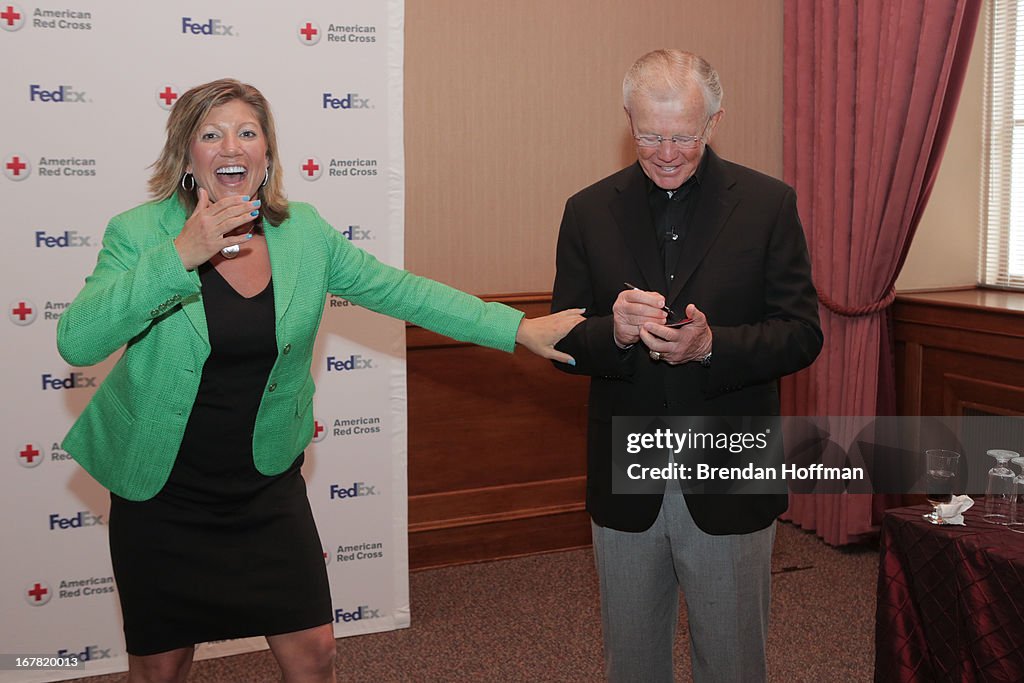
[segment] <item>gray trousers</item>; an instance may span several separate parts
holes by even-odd
[[[770,600],[771,558],[776,523],[755,533],[719,536],[706,534],[696,526],[678,490],[673,494],[667,493],[657,520],[646,532],[630,533],[592,525],[593,541],[600,586],[606,676],[611,683],[671,683],[673,679],[672,650],[678,616],[679,590],[683,592],[687,610],[693,680],[697,683],[756,683],[766,681],[766,643]]]

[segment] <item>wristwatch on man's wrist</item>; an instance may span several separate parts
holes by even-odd
[[[709,351],[707,354],[697,359],[696,359],[703,368],[709,368],[711,364],[712,352]]]

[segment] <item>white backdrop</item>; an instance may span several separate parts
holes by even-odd
[[[84,670],[36,672],[0,670],[0,681],[47,681],[124,670],[127,663],[107,547],[108,495],[60,449],[60,440],[115,360],[86,369],[69,367],[55,349],[55,322],[92,268],[108,218],[145,200],[145,184],[161,145],[169,104],[188,87],[221,77],[234,77],[260,88],[273,106],[289,198],[313,203],[338,230],[385,262],[403,265],[404,183],[402,125],[403,1],[395,0],[312,1],[269,4],[245,2],[124,3],[108,0],[35,5],[0,2],[0,92],[3,104],[0,193],[3,221],[0,277],[8,313],[2,334],[7,401],[1,420],[9,453],[0,469],[1,541],[4,559],[0,567],[0,654],[75,655],[88,661]],[[337,636],[405,627],[409,624],[406,485],[406,390],[404,326],[329,296],[315,359],[317,438],[307,450],[305,473],[330,577]],[[261,638],[202,645],[200,658],[266,647]]]

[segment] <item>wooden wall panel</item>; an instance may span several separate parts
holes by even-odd
[[[575,547],[590,543],[589,518],[584,510],[585,472],[586,378],[564,374],[545,361],[520,348],[513,355],[456,342],[412,326],[408,333],[410,565],[413,569]],[[549,295],[500,298],[533,316],[548,312]]]
[[[975,409],[995,414],[1024,414],[1024,293],[976,289],[898,295],[894,310],[894,316],[897,357],[897,398],[901,415],[962,415],[965,409]]]
[[[997,415],[1024,415],[1024,293],[1007,292],[971,288],[967,289],[898,294],[893,310],[896,362],[897,407],[900,415],[955,416],[984,414]],[[924,504],[924,496],[903,496],[902,504]],[[987,462],[975,460],[978,471],[968,475],[984,478]]]
[[[587,379],[562,373],[522,349],[510,356],[447,339],[410,326],[408,334],[409,406],[409,488],[410,566],[415,569],[584,546],[590,544],[590,522],[584,507]],[[970,409],[996,414],[1024,414],[1024,293],[968,290],[898,295],[894,310],[899,408],[903,415],[959,415]],[[535,316],[548,311],[549,294],[494,297]]]

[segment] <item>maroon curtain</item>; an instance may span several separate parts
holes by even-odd
[[[807,233],[826,344],[820,357],[809,369],[783,381],[783,409],[786,414],[834,416],[892,414],[895,410],[894,364],[889,309],[894,297],[893,287],[934,182],[959,97],[981,7],[981,0],[860,0],[854,1],[784,0],[784,177],[797,191],[799,211]],[[849,543],[874,527],[871,495],[802,495],[791,495],[788,518],[836,545]]]

